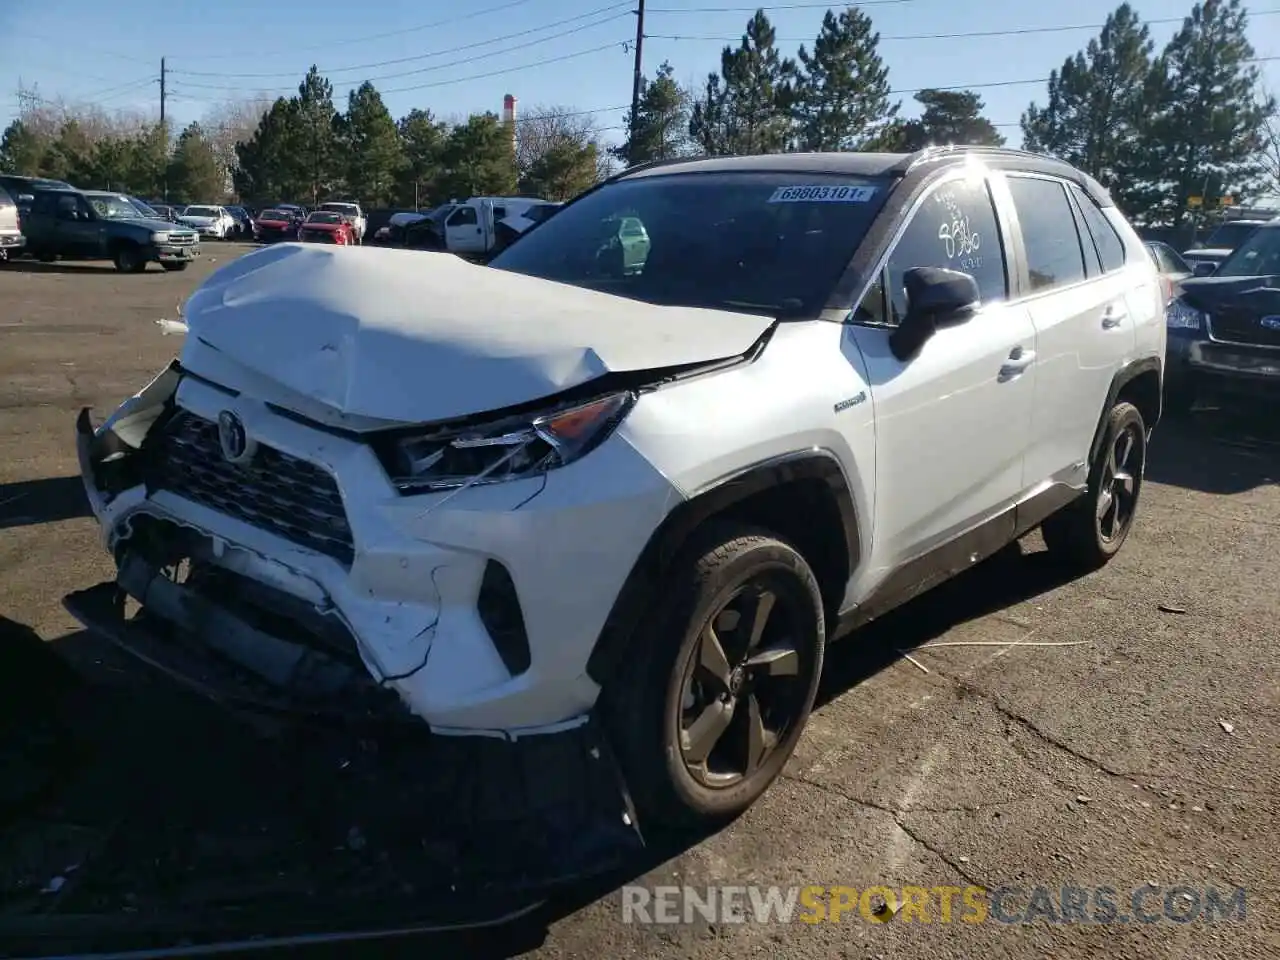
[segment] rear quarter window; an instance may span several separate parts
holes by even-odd
[[[1087,230],[1101,262],[1103,272],[1109,272],[1123,268],[1125,262],[1125,244],[1116,229],[1102,210],[1080,187],[1073,184],[1069,187],[1083,215]]]

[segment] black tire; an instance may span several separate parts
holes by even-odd
[[[799,551],[765,531],[734,524],[707,530],[674,562],[658,603],[631,639],[634,656],[603,694],[603,712],[641,821],[676,829],[712,826],[739,814],[757,800],[780,773],[793,752],[812,709],[821,673],[825,641],[823,606],[817,579]],[[748,646],[751,623],[765,593],[774,597],[764,616],[764,633],[754,648]],[[752,730],[763,738],[755,763],[742,763]],[[714,737],[695,738],[694,717],[721,730]],[[705,656],[707,634],[724,656]],[[713,744],[703,759],[697,741]],[[719,672],[704,668],[709,659],[720,664]]]
[[[173,262],[171,263],[163,263],[161,264],[164,270],[171,272],[180,272],[186,270],[189,265],[189,262]]]
[[[122,243],[114,249],[112,258],[117,271],[124,273],[141,273],[146,269],[147,261],[142,251],[136,244],[128,243]]]
[[[1075,569],[1085,572],[1101,568],[1119,552],[1131,530],[1140,498],[1146,461],[1147,431],[1140,411],[1131,403],[1119,402],[1110,411],[1104,429],[1104,438],[1095,461],[1091,466],[1087,494],[1045,521],[1042,526],[1042,533],[1050,552]]]
[[[58,259],[55,254],[41,251],[33,254],[39,263],[54,263]]]

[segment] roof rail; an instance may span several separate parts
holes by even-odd
[[[904,174],[922,164],[952,156],[963,154],[978,154],[1008,156],[1017,156],[1045,161],[1063,163],[1060,159],[1049,155],[1016,148],[988,145],[959,145],[930,146],[905,156],[899,167]]]

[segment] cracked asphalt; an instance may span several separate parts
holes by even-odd
[[[540,913],[528,957],[588,957],[987,958],[1272,958],[1280,956],[1280,592],[1280,491],[1280,425],[1212,408],[1156,431],[1137,527],[1120,556],[1105,571],[1063,582],[1035,536],[831,650],[823,696],[796,757],[763,801],[730,827],[656,864],[631,882],[643,885],[807,885],[1020,888],[1005,907],[1017,913],[1035,887],[1115,888],[1125,908],[1132,891],[1153,883],[1152,910],[1172,888],[1246,890],[1245,919],[1103,923],[942,922],[936,907],[926,924],[904,912],[882,924],[849,914],[840,922],[623,924],[620,891],[586,891]],[[131,667],[74,628],[59,604],[64,593],[111,576],[78,490],[71,424],[81,404],[105,412],[162,368],[180,346],[155,324],[213,268],[244,248],[209,244],[203,262],[183,274],[118,275],[106,265],[0,266],[0,614],[33,631],[104,689],[126,682]],[[24,665],[0,647],[0,673],[38,704]],[[420,938],[379,948],[382,954],[420,956],[431,944]]]

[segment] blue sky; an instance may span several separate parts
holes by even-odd
[[[615,140],[631,90],[634,0],[474,0],[470,3],[423,0],[218,0],[214,2],[135,0],[45,0],[37,4],[0,1],[0,125],[16,116],[18,85],[37,86],[40,96],[98,103],[107,110],[155,110],[159,100],[159,60],[167,57],[171,114],[180,124],[194,120],[222,101],[289,94],[313,62],[332,79],[339,108],[350,88],[372,78],[396,117],[417,106],[446,117],[487,109],[500,112],[503,94],[514,93],[524,116],[552,104],[589,112]],[[927,86],[971,86],[986,100],[988,115],[1015,145],[1021,141],[1016,121],[1030,99],[1044,100],[1044,83],[1020,83],[1044,77],[1093,35],[1117,0],[1077,0],[1068,4],[1034,4],[1021,0],[870,0],[862,5],[882,35],[881,52],[910,115],[910,91]],[[647,74],[667,58],[680,80],[697,83],[717,65],[721,47],[736,42],[755,7],[741,0],[648,0],[644,61]],[[828,4],[804,0],[764,4],[787,54],[814,36]],[[1280,0],[1252,3],[1251,40],[1259,56],[1280,55]],[[1134,6],[1152,25],[1157,44],[1165,42],[1191,7],[1190,0],[1144,0]],[[1280,61],[1263,64],[1269,85],[1280,91]],[[976,33],[1038,29],[998,36],[971,36]]]

